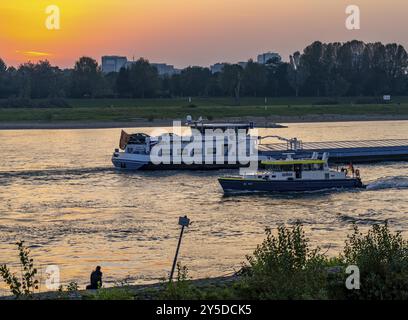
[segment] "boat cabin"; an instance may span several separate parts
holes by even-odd
[[[260,162],[265,169],[265,172],[261,175],[270,179],[288,180],[297,179],[329,179],[334,177],[339,174],[336,172],[330,171],[328,166],[327,161],[318,159],[310,159],[306,160],[298,160],[264,161]]]

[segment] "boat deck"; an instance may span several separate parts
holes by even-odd
[[[356,163],[361,162],[387,161],[408,160],[408,139],[389,139],[387,140],[368,140],[346,141],[309,142],[302,142],[302,148],[295,151],[289,148],[287,143],[263,144],[258,146],[259,151],[261,156],[268,156],[276,158],[283,158],[285,153],[294,153],[294,157],[310,157],[314,151],[320,154],[326,152],[330,154],[330,162],[335,163],[342,163],[352,161]]]

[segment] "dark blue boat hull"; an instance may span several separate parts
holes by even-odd
[[[355,178],[351,179],[333,180],[307,180],[309,181],[301,180],[275,181],[261,180],[248,180],[228,178],[220,178],[219,182],[225,192],[234,192],[238,191],[249,192],[253,191],[262,192],[288,192],[311,191],[329,189],[339,189],[362,188],[366,187],[362,183],[360,179]]]

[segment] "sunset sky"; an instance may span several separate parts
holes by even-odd
[[[329,41],[344,41],[355,39],[370,41],[395,42],[408,46],[408,3],[404,0],[373,1],[369,0],[296,0],[286,1],[264,0],[48,0],[0,0],[0,57],[9,65],[16,65],[29,60],[34,61],[46,59],[62,67],[71,67],[79,56],[85,55],[93,57],[99,61],[102,55],[113,54],[148,58],[151,62],[165,62],[181,67],[192,65],[202,65],[207,66],[213,63],[225,61],[236,62],[254,58],[259,53],[266,51],[280,52],[286,61],[290,53],[302,49],[314,40]],[[345,27],[345,7],[350,4],[359,5],[361,10],[361,30],[348,31]],[[45,10],[48,5],[58,5],[61,11],[61,30],[48,30],[45,26],[46,15]]]

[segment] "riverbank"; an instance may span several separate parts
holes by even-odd
[[[134,128],[157,127],[171,127],[174,119],[158,119],[150,120],[141,118],[130,121],[40,121],[22,121],[0,122],[0,130],[21,130],[56,129],[97,129],[120,128]],[[243,117],[239,118],[235,117],[220,118],[212,119],[211,122],[254,122],[258,127],[277,128],[286,127],[278,123],[308,123],[331,122],[349,122],[372,121],[395,121],[408,120],[408,115],[349,115],[327,114],[322,115],[310,114],[311,115],[293,116],[285,116],[255,117]],[[180,118],[179,120],[183,122],[185,120]]]
[[[311,98],[271,98],[266,101],[259,98],[243,99],[238,106],[231,98],[207,99],[194,98],[190,101],[183,99],[90,99],[66,100],[67,107],[29,107],[24,105],[17,107],[0,108],[0,129],[67,129],[145,127],[154,127],[171,126],[173,119],[185,119],[187,115],[191,115],[195,120],[201,117],[213,122],[222,121],[253,121],[259,126],[265,125],[269,126],[278,123],[364,121],[408,120],[408,97],[400,97],[391,103],[368,103],[349,98],[343,98],[335,101],[327,100],[316,101]]]
[[[142,285],[124,285],[96,290],[52,291],[33,294],[32,300],[101,300],[101,298],[106,298],[102,300],[130,300],[152,300],[157,299],[161,292],[165,291],[168,284],[167,282],[163,282],[159,283],[155,283]],[[237,276],[230,276],[228,277],[219,277],[189,280],[185,280],[185,285],[196,288],[197,290],[210,291],[216,289],[233,286],[235,282],[239,279]],[[6,296],[4,297],[0,297],[0,300],[14,300],[15,296]]]

